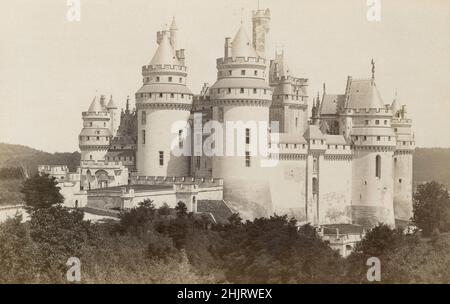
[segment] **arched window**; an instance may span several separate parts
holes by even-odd
[[[381,178],[381,156],[379,155],[376,156],[375,164],[375,168],[376,174],[375,174],[377,178]]]
[[[314,177],[312,180],[312,190],[313,194],[318,194],[318,179]]]
[[[316,173],[318,172],[318,163],[316,158],[314,158],[313,161],[313,172]]]

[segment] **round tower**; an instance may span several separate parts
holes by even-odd
[[[373,226],[380,222],[393,226],[395,225],[393,205],[393,174],[392,159],[396,144],[395,135],[391,127],[392,110],[385,106],[377,89],[374,78],[355,80],[349,77],[347,85],[344,115],[351,120],[345,131],[352,142],[353,149],[352,174],[352,195],[351,216],[354,223],[366,226]]]
[[[110,128],[110,114],[101,104],[97,97],[94,98],[87,112],[82,112],[83,126],[79,136],[79,147],[81,151],[81,161],[104,161],[106,152],[107,152],[112,134]]]
[[[271,209],[269,187],[265,179],[261,165],[262,158],[259,147],[267,145],[267,131],[269,119],[269,109],[272,97],[272,92],[266,80],[267,61],[258,55],[251,43],[242,25],[232,41],[227,37],[225,41],[225,56],[217,60],[218,79],[210,89],[211,102],[213,107],[213,120],[220,123],[223,129],[223,136],[222,140],[214,133],[214,139],[223,143],[222,145],[215,143],[216,154],[213,158],[212,167],[212,177],[224,178],[224,199],[233,204],[248,204],[241,209],[257,205],[263,206],[254,212],[254,216],[265,216]]]
[[[269,72],[269,83],[273,90],[273,100],[270,111],[270,121],[279,121],[280,125],[280,132],[283,133],[293,134],[301,136],[306,131],[308,123],[308,84],[308,79],[293,77],[285,58],[284,51],[276,54],[275,60],[271,60]]]
[[[400,108],[396,97],[391,105],[391,109],[393,114],[392,125],[396,138],[396,148],[393,156],[394,184],[394,213],[396,219],[408,220],[413,216],[412,197],[412,180],[413,154],[415,147],[414,135],[412,131],[412,120],[407,118],[405,105]]]
[[[118,108],[113,99],[112,94],[107,105],[106,104],[106,108],[110,115],[110,129],[113,136],[115,136],[120,123],[119,121],[120,117],[119,118]]]
[[[137,151],[137,167],[138,175],[145,176],[185,176],[189,174],[189,157],[174,152],[172,146],[175,141],[179,144],[178,148],[183,149],[184,139],[187,135],[183,125],[187,123],[192,105],[193,95],[186,85],[187,71],[184,61],[184,50],[175,50],[171,42],[170,30],[158,32],[157,41],[159,45],[149,65],[142,67],[143,85],[135,94],[136,100],[138,130]]]

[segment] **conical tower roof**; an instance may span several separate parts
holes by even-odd
[[[180,65],[180,64],[176,57],[173,49],[170,43],[168,32],[165,32],[160,43],[158,48],[155,53],[150,63],[150,65]]]
[[[94,98],[88,110],[88,112],[102,112],[103,110],[101,105],[98,99],[96,98],[98,97],[94,97]]]
[[[232,42],[232,57],[258,57],[258,56],[242,24]]]
[[[391,105],[391,109],[393,114],[395,115],[400,109],[400,106],[398,102],[397,93]]]
[[[361,109],[370,109],[368,108],[377,109],[384,109],[385,107],[384,103],[373,79],[363,79],[359,80],[351,80],[348,99],[346,108]]]
[[[170,30],[178,30],[178,28],[175,21],[175,17],[173,17],[172,22],[170,28]]]
[[[111,96],[109,101],[106,107],[108,109],[117,109],[117,107],[114,101],[112,96]]]

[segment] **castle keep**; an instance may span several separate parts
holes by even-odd
[[[371,76],[361,79],[348,77],[346,86],[339,94],[332,94],[324,90],[312,98],[308,92],[309,80],[291,72],[283,51],[275,53],[273,59],[267,50],[267,36],[270,31],[270,10],[257,10],[252,14],[253,28],[250,38],[242,24],[234,36],[225,38],[223,53],[216,61],[217,78],[213,85],[205,84],[197,96],[187,85],[188,69],[184,58],[189,54],[177,45],[178,28],[174,20],[169,28],[158,32],[156,36],[157,49],[147,65],[142,66],[142,84],[135,94],[136,109],[130,110],[129,99],[125,110],[120,113],[112,97],[107,101],[105,96],[95,97],[87,111],[82,113],[83,125],[79,138],[81,162],[72,195],[66,204],[104,209],[132,207],[149,197],[157,204],[166,203],[171,206],[182,200],[191,212],[203,212],[199,208],[220,202],[246,218],[268,216],[274,213],[294,216],[301,222],[317,225],[334,224],[356,224],[370,227],[381,221],[393,226],[396,219],[408,220],[412,213],[412,157],[415,142],[406,108],[396,99],[386,104],[377,88],[374,62]],[[313,104],[309,118],[308,104],[311,99]],[[206,146],[212,149],[211,153],[204,151]],[[52,170],[44,166],[42,172]]]

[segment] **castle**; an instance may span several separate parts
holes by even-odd
[[[277,213],[296,217],[299,221],[316,225],[333,224],[353,224],[372,226],[379,222],[395,225],[395,219],[410,219],[412,211],[412,157],[415,143],[405,106],[401,106],[397,99],[386,105],[376,87],[375,66],[372,61],[372,76],[364,79],[348,77],[346,86],[341,94],[329,94],[324,86],[323,93],[313,98],[312,116],[308,118],[309,80],[292,74],[283,52],[277,52],[271,61],[267,52],[267,36],[270,30],[270,11],[258,9],[252,14],[253,32],[250,40],[242,24],[233,39],[225,38],[223,57],[217,59],[217,81],[211,86],[205,84],[198,96],[187,87],[188,70],[185,63],[185,50],[177,47],[178,29],[174,19],[169,29],[157,32],[157,49],[148,65],[142,67],[142,85],[135,94],[136,109],[130,110],[128,99],[126,109],[120,113],[112,97],[108,101],[105,96],[95,97],[87,111],[82,113],[83,127],[79,137],[81,160],[72,204],[106,209],[131,207],[146,198],[173,206],[180,201],[185,202],[190,211],[206,210],[216,202],[221,202],[247,218],[266,216]],[[43,166],[39,171],[44,172],[52,168]]]

